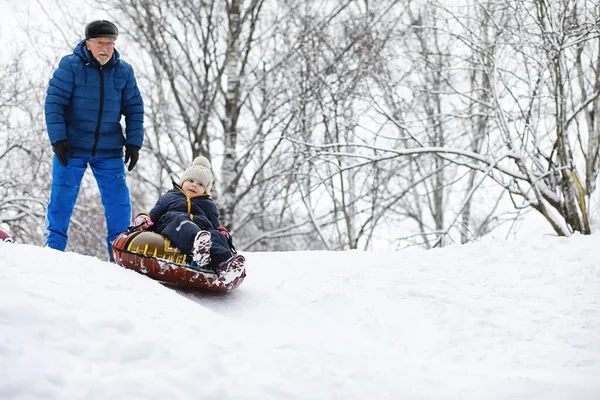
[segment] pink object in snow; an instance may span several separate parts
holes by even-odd
[[[4,231],[0,229],[0,241],[13,242],[13,239]]]

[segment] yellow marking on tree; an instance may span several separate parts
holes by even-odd
[[[571,169],[571,173],[575,183],[578,195],[577,199],[578,199],[579,206],[581,210],[586,231],[590,230],[588,221],[587,210],[585,202],[585,192],[577,175],[575,171]]]

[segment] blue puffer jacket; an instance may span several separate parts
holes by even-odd
[[[144,110],[142,100],[131,65],[121,60],[118,52],[115,50],[112,58],[105,66],[100,66],[87,49],[83,39],[75,48],[73,53],[62,58],[50,81],[45,102],[45,114],[48,133],[51,143],[67,139],[76,157],[122,157],[124,144],[132,144],[141,148],[144,136],[143,123]],[[121,115],[125,116],[126,133],[124,138],[121,122]]]

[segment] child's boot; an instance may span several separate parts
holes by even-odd
[[[217,268],[217,274],[221,275],[226,272],[233,270],[239,270],[244,268],[245,262],[245,258],[241,255],[237,254],[232,257],[226,261],[222,262]]]
[[[199,267],[204,267],[208,265],[211,261],[210,252],[212,245],[212,241],[210,232],[206,231],[199,231],[194,240],[193,248],[192,253],[193,259]]]

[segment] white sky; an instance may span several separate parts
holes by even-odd
[[[13,57],[17,55],[22,58],[31,66],[33,71],[47,63],[55,68],[61,58],[70,53],[79,40],[83,39],[86,24],[95,19],[105,19],[114,20],[114,16],[91,8],[90,5],[103,6],[103,1],[95,2],[88,0],[0,0],[0,56]],[[119,48],[125,46],[126,39],[120,42]]]
[[[89,257],[22,244],[0,243],[0,399],[10,399],[384,399],[523,399],[598,400],[600,394],[600,236],[596,234],[569,238],[529,235],[527,239],[509,242],[487,239],[480,243],[428,251],[413,249],[396,252],[332,252],[246,253],[249,275],[239,288],[226,295],[178,292],[135,272]]]

